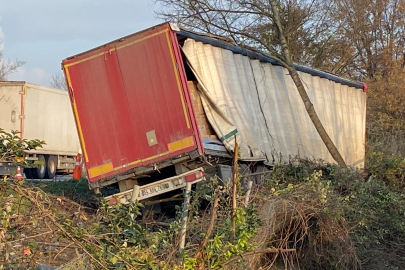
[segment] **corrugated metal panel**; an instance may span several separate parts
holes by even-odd
[[[183,29],[179,31],[176,34],[183,38],[190,38],[203,43],[209,44],[213,46],[225,49],[237,54],[245,55],[252,59],[255,59],[272,64],[273,65],[281,66],[281,64],[276,60],[261,53],[244,48],[239,47],[222,41],[201,35]],[[330,73],[325,72],[305,66],[294,64],[296,70],[333,81],[341,84],[360,89],[364,89],[366,92],[366,88],[365,83],[348,80],[337,76]]]
[[[73,105],[77,112],[76,120],[81,137],[88,170],[91,182],[124,172],[130,168],[157,162],[197,148],[192,125],[189,114],[190,109],[183,93],[184,89],[177,67],[178,60],[173,50],[169,34],[170,28],[165,24],[118,41],[63,62],[66,76],[71,87],[71,97]]]
[[[289,157],[299,155],[303,157],[321,159],[327,162],[334,162],[312,123],[296,88],[286,69],[269,63],[251,59],[241,54],[236,54],[228,50],[188,39],[185,43],[183,49],[205,91],[202,97],[204,107],[211,124],[218,134],[224,134],[237,127],[242,160],[259,160],[267,156],[268,162],[281,161],[287,161]],[[327,132],[341,153],[348,165],[362,167],[364,163],[365,142],[366,94],[361,90],[305,73],[299,72],[312,102]],[[224,145],[232,152],[234,145],[234,138],[224,139]]]

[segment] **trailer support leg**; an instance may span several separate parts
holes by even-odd
[[[138,198],[139,191],[140,187],[139,185],[134,185],[133,190],[131,197],[131,202],[135,202]]]
[[[185,240],[187,227],[188,213],[188,207],[190,202],[191,192],[192,183],[187,183],[184,197],[183,211],[182,216],[182,220],[180,234],[180,241],[179,250],[180,254],[184,251],[185,245]]]

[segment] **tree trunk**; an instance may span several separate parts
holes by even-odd
[[[235,220],[236,216],[237,200],[237,193],[238,173],[239,175],[238,166],[238,159],[239,147],[236,138],[236,134],[235,137],[235,146],[234,150],[233,171],[233,181],[232,210],[232,220],[231,218],[232,228],[231,240],[232,244],[235,241],[236,237],[236,227]]]
[[[334,160],[342,167],[347,167],[347,166],[340,153],[326,131],[318,116],[310,99],[300,78],[298,73],[293,64],[288,46],[286,39],[284,35],[283,29],[276,0],[269,0],[270,4],[272,8],[274,21],[279,31],[281,45],[282,47],[285,59],[285,64],[282,65],[288,70],[291,77],[293,81],[296,86],[299,93],[307,111],[307,112],[317,131]]]

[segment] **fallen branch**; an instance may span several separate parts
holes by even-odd
[[[98,260],[88,252],[84,246],[72,235],[61,226],[55,219],[48,210],[43,207],[43,205],[39,204],[37,200],[32,198],[33,197],[29,196],[25,193],[17,186],[11,186],[11,188],[22,196],[24,196],[36,206],[38,210],[44,214],[44,218],[48,218],[53,224],[55,226],[65,235],[72,241],[78,245],[89,257],[99,264],[102,268],[107,270],[108,269],[103,263]]]
[[[196,262],[202,255],[202,250],[204,249],[208,242],[210,236],[214,227],[214,225],[219,204],[219,198],[217,195],[214,199],[213,207],[212,208],[209,226],[207,230],[207,232],[203,240],[200,244],[196,253],[195,258]],[[204,265],[204,262],[202,262],[199,267],[198,269],[203,269]]]
[[[270,248],[268,249],[259,250],[257,251],[247,252],[234,257],[224,263],[221,268],[231,263],[240,259],[242,259],[243,260],[245,256],[249,256],[258,254],[267,253],[278,253],[276,254],[283,253],[296,252],[296,249],[284,249]]]
[[[53,259],[56,260],[56,259],[63,251],[69,247],[71,247],[74,243],[75,242],[71,242],[71,243],[65,246],[55,255]],[[73,246],[73,248],[76,248],[76,246]]]
[[[17,242],[25,241],[27,239],[34,238],[45,235],[51,233],[53,233],[52,229],[51,231],[49,231],[42,233],[31,236],[25,237],[23,237],[19,239],[7,242],[5,242],[5,244],[9,244]]]
[[[235,142],[234,153],[233,168],[234,172],[233,177],[233,183],[232,202],[232,217],[231,215],[232,221],[232,225],[231,242],[234,242],[236,237],[235,232],[236,234],[236,229],[235,220],[236,216],[237,200],[237,192],[238,172],[238,155],[239,149],[238,144],[236,138],[236,134],[235,136]]]

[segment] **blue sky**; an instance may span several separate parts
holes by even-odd
[[[12,0],[0,0],[0,40],[3,44],[3,53],[6,58],[22,60],[27,63],[15,73],[9,76],[8,80],[22,80],[44,85],[49,85],[52,75],[60,71],[61,60],[113,40],[149,27],[162,22],[155,18],[154,11],[160,7],[151,0]]]

